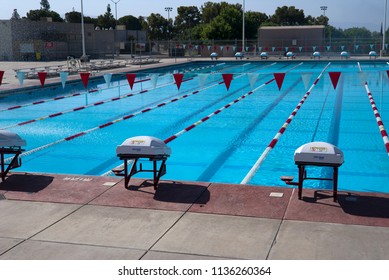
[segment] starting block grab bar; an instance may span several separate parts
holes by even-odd
[[[1,173],[1,177],[2,181],[4,181],[7,175],[10,170],[21,166],[21,158],[19,158],[19,156],[24,150],[19,147],[3,147],[1,148],[0,149],[0,159]],[[5,160],[5,155],[13,155],[13,156],[12,160],[8,163],[9,162]]]
[[[132,176],[138,173],[143,172],[153,172],[153,183],[154,189],[157,189],[158,184],[161,177],[166,174],[166,161],[169,156],[162,155],[157,157],[155,156],[138,156],[130,155],[132,156],[121,155],[119,159],[124,161],[123,167],[113,169],[112,171],[116,176],[120,176],[124,177],[124,182],[125,188],[129,189],[129,183]],[[141,162],[137,162],[142,158],[149,159],[152,163],[152,169],[143,169],[143,166]],[[159,160],[160,161],[159,168],[158,165]]]

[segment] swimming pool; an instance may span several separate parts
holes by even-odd
[[[0,128],[15,132],[27,140],[26,155],[22,157],[23,165],[17,171],[69,174],[101,175],[121,164],[115,153],[116,146],[120,144],[127,138],[139,135],[153,136],[164,140],[242,96],[246,97],[169,143],[173,153],[167,162],[167,173],[162,179],[234,183],[240,183],[264,151],[300,101],[324,69],[324,73],[274,148],[267,156],[250,183],[255,185],[274,186],[283,186],[280,175],[298,175],[293,159],[294,150],[303,144],[314,141],[325,141],[336,145],[344,152],[345,162],[339,169],[339,190],[389,192],[389,159],[365,88],[360,78],[367,80],[384,123],[389,112],[389,101],[386,95],[388,65],[381,61],[346,61],[329,62],[321,61],[265,61],[251,62],[245,61],[220,63],[192,63],[138,72],[132,91],[124,75],[114,75],[111,84],[107,85],[103,79],[90,80],[88,89],[96,89],[91,92],[84,90],[81,83],[39,89],[0,96]],[[306,187],[331,189],[332,185],[324,181],[307,181]],[[184,79],[179,90],[173,79],[173,73],[184,73]],[[335,90],[328,72],[342,72]],[[322,168],[312,168],[310,176],[323,176],[330,171]],[[222,73],[234,74],[228,91],[223,81]],[[274,78],[274,73],[286,73],[280,90]],[[87,132],[79,137],[72,137],[82,132]]]

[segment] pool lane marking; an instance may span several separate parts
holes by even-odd
[[[381,134],[386,150],[389,157],[389,138],[383,122],[379,112],[378,110],[372,94],[368,86],[368,84],[369,83],[365,82],[364,86],[366,90],[369,100],[370,103],[376,119],[377,124]]]
[[[255,89],[245,94],[231,102],[212,113],[182,130],[175,134],[164,140],[165,144],[166,144],[174,140],[183,134],[191,130],[195,127],[204,122],[208,120],[212,117],[218,114],[224,110],[239,102],[240,101],[253,93],[259,89],[269,84],[275,80],[275,78],[274,78],[270,80],[261,85]],[[303,64],[304,63],[299,63],[299,64],[293,67],[286,72],[288,72],[294,69]]]
[[[376,104],[372,94],[369,88],[368,83],[367,81],[361,81],[364,82],[364,86],[366,91],[374,114],[376,119],[377,124],[381,134],[386,150],[389,157],[389,138],[383,122]],[[360,68],[360,74],[363,71],[358,61],[359,70]]]
[[[79,111],[84,109],[101,105],[107,103],[117,101],[123,99],[141,94],[148,92],[148,90],[142,90],[142,91],[134,93],[127,94],[119,97],[116,97],[96,102],[92,104],[78,107],[64,111],[55,113],[45,116],[30,120],[26,121],[0,128],[2,130],[4,130],[19,126],[23,126],[29,124],[39,121],[45,120],[45,119],[57,117],[68,113]],[[207,67],[197,68],[194,70],[199,70],[207,68],[210,68],[223,65],[223,63],[221,64],[215,65]],[[157,88],[161,88],[167,86],[175,84],[173,83],[168,83],[170,84],[166,84],[156,87]],[[186,82],[190,80],[193,80],[195,78],[187,78],[182,81],[182,82]],[[33,102],[39,104],[46,102],[44,101],[41,101],[37,102]],[[270,64],[270,65],[274,65],[277,63],[272,63],[274,64]],[[218,84],[223,84],[223,82],[222,82]],[[250,64],[249,62],[248,64],[244,64],[246,65]],[[136,82],[140,82],[142,81],[138,81]],[[149,80],[151,79],[146,79]],[[141,80],[144,81],[146,80]],[[76,94],[79,95],[81,94]]]
[[[66,95],[56,97],[48,99],[33,102],[20,105],[13,106],[8,108],[0,109],[0,112],[9,111],[18,109],[22,108],[41,104],[50,102],[64,99],[79,96],[85,94],[84,92],[77,92],[77,93]],[[205,69],[212,68],[224,65],[226,63],[219,63],[219,64],[195,68],[187,71],[184,71],[184,73],[191,72],[199,70],[203,70]],[[136,83],[140,83],[145,82],[150,80],[150,78],[139,80],[134,82]],[[121,85],[117,86],[121,88]],[[110,89],[112,88],[108,88],[106,89]]]
[[[183,95],[170,100],[171,101],[164,102],[151,107],[146,108],[126,116],[114,120],[93,128],[75,134],[58,140],[47,144],[22,153],[19,157],[24,157],[58,144],[75,139],[79,137],[83,136],[92,132],[112,125],[117,123],[134,117],[150,111],[154,109],[162,107],[170,103],[173,103],[179,100],[186,98],[190,96],[219,85],[219,83],[215,83],[203,89],[194,91],[194,92]],[[3,161],[8,164],[13,158],[8,158]],[[239,77],[245,76],[243,74],[238,76]]]
[[[3,109],[0,109],[0,112],[9,111],[26,107],[37,105],[54,101],[56,101],[68,98],[84,95],[86,93],[82,92],[78,92],[78,93],[71,94],[62,96],[60,96],[48,99],[37,101],[31,103],[21,104],[23,105],[18,105]],[[148,77],[147,79],[139,80],[134,83],[137,83],[144,82],[150,80]]]
[[[192,130],[192,129],[205,122],[214,116],[220,113],[226,109],[230,107],[254,93],[254,92],[267,85],[276,80],[273,77],[272,79],[264,83],[253,90],[243,95],[210,114],[194,123],[184,129],[165,139],[164,142],[166,144],[176,139],[183,134],[187,132]],[[100,176],[108,176],[114,173],[111,171],[109,171],[105,173]],[[121,168],[125,164],[122,164],[112,169],[117,169]]]
[[[78,111],[108,103],[131,97],[142,94],[150,91],[148,90],[143,90],[141,91],[120,96],[121,97],[116,97],[97,102],[87,105],[74,108],[60,112],[55,113],[45,116],[30,120],[11,125],[1,128],[0,129],[3,130],[19,126],[21,126],[33,123],[39,121],[45,120],[45,119],[57,117],[65,114]],[[185,79],[181,82],[186,82],[190,80],[193,80],[195,78],[187,78],[189,79]],[[175,84],[173,83],[168,84],[159,87],[163,87]]]
[[[283,134],[296,115],[299,110],[309,96],[311,92],[317,84],[325,72],[327,68],[331,65],[330,61],[321,72],[312,85],[298,104],[294,110],[288,118],[275,136],[264,151],[250,170],[240,184],[248,184],[254,176],[266,158],[270,152],[276,145],[279,139]]]
[[[255,89],[243,95],[210,114],[194,123],[182,130],[164,140],[164,143],[167,144],[172,141],[176,139],[183,134],[191,130],[197,126],[205,122],[214,116],[220,113],[224,110],[244,99],[248,96],[252,94],[257,90],[269,84],[275,80],[274,78],[273,78]]]
[[[136,116],[150,111],[156,108],[162,107],[170,103],[172,103],[198,93],[201,91],[203,91],[219,85],[219,83],[215,83],[203,89],[195,91],[189,94],[186,94],[180,97],[171,100],[136,112],[130,115],[111,121],[99,126],[75,134],[68,137],[64,138],[58,140],[47,144],[22,153],[19,157],[27,156],[37,152],[48,148],[61,143],[72,140],[90,133],[99,129],[101,129],[109,126],[119,122],[125,120],[132,118]],[[3,161],[8,164],[13,158],[8,158]],[[244,76],[244,74],[240,74],[237,78]],[[270,64],[275,65],[276,63]]]
[[[209,116],[203,118],[190,126],[183,130],[177,133],[178,134],[181,132],[182,132],[180,135],[194,128],[194,126],[192,125],[196,125],[195,126],[203,122],[204,122],[210,118],[210,115],[207,115]],[[247,94],[247,95],[251,94],[255,91],[264,86],[270,83],[276,79],[273,78],[260,86],[254,90],[250,91],[252,92]],[[108,171],[100,175],[101,176],[110,176],[114,174],[111,169]],[[260,68],[261,69],[273,66],[278,63],[274,63],[267,65]],[[122,164],[112,169],[119,169],[123,167],[125,165],[123,164]],[[164,140],[167,141],[169,140],[167,139],[174,137],[174,139],[171,139],[169,142],[175,139],[179,136],[175,137],[174,136],[174,135]],[[238,78],[244,76],[244,74],[240,75],[239,74]],[[236,100],[230,103],[234,104],[240,101],[235,102]],[[218,111],[222,109],[216,110],[213,114]],[[219,84],[219,85],[224,83],[222,82],[217,84]],[[297,67],[293,67],[291,70],[295,68]],[[250,64],[249,62],[248,64],[244,64],[246,65]],[[184,132],[187,128],[188,130]],[[127,161],[130,162],[131,162],[131,160]],[[223,107],[223,108],[227,106],[227,105]],[[301,65],[302,63],[298,64]],[[217,114],[220,113],[219,111]],[[164,142],[167,143],[169,143],[168,142]],[[229,107],[232,105],[228,106]]]

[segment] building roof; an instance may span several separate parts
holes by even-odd
[[[305,25],[301,26],[264,26],[259,28],[259,29],[266,30],[266,29],[271,30],[279,30],[292,29],[296,30],[307,29],[323,29],[326,27],[323,25]]]

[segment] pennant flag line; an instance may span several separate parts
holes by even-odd
[[[67,72],[61,72],[59,73],[63,89],[65,88],[66,83],[69,73]]]
[[[109,74],[104,74],[104,79],[108,87],[110,86],[112,77],[112,73],[107,73]]]
[[[274,73],[274,77],[278,86],[279,90],[281,89],[286,73]]]
[[[308,89],[310,80],[311,80],[312,74],[313,73],[303,73],[301,74],[305,89]]]
[[[179,73],[175,73],[177,74],[173,74],[174,78],[175,81],[177,86],[178,90],[180,90],[180,88],[184,75],[185,74]]]
[[[341,73],[342,72],[329,72],[329,75],[334,88],[335,89],[336,89]]]
[[[259,73],[248,73],[247,76],[249,80],[251,88],[252,89],[254,89],[255,83],[258,81]]]
[[[368,80],[368,76],[367,72],[358,72],[358,77],[360,81],[360,82],[363,86],[367,81]]]
[[[42,87],[43,87],[47,76],[47,72],[38,72],[38,76]]]
[[[4,76],[4,71],[0,71],[0,85],[2,84],[3,74]]]
[[[158,74],[152,74],[150,77],[151,81],[153,85],[154,90],[155,89],[157,85],[158,78],[159,78]]]
[[[126,77],[132,91],[134,83],[136,78],[136,74],[130,73],[131,74],[126,74]]]
[[[226,86],[227,90],[228,91],[230,87],[232,79],[233,79],[233,74],[222,74],[223,79]]]
[[[19,81],[21,87],[22,85],[23,87],[24,79],[24,74],[25,76],[24,72],[19,71],[18,73],[17,71],[17,77]]]
[[[209,74],[198,74],[199,81],[200,83],[200,87],[203,88],[204,88],[206,81],[209,76]]]
[[[82,80],[85,90],[86,89],[88,85],[90,73],[86,72],[84,73],[80,73],[80,76]]]

